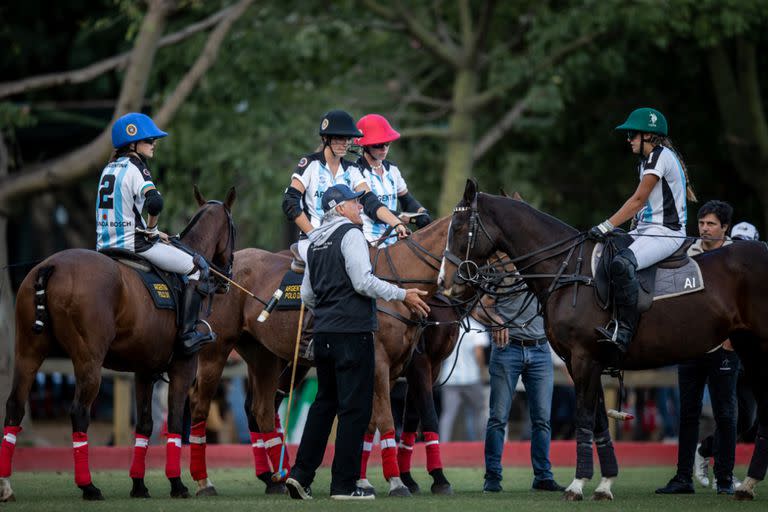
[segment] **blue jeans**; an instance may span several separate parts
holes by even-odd
[[[532,426],[531,437],[531,458],[534,475],[534,482],[553,479],[549,457],[551,434],[550,420],[553,386],[553,367],[549,345],[545,343],[532,347],[524,347],[513,342],[502,349],[493,344],[489,366],[490,378],[490,414],[486,429],[485,452],[486,480],[502,481],[501,458],[504,446],[505,433],[516,385],[520,376],[526,389]]]

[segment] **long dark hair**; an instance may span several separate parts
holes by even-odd
[[[649,143],[656,145],[661,145],[666,147],[673,151],[677,157],[683,170],[686,181],[686,195],[688,200],[692,202],[698,202],[698,200],[692,185],[686,165],[679,151],[674,146],[670,138],[666,136],[655,134],[650,134]]]

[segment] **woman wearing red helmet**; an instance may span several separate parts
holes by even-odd
[[[356,161],[371,190],[382,204],[394,211],[398,209],[398,199],[403,212],[420,215],[412,216],[401,216],[403,220],[412,222],[420,228],[432,222],[428,212],[410,193],[397,165],[386,159],[390,144],[400,138],[400,134],[392,128],[386,118],[378,114],[367,114],[358,121],[356,126],[364,135],[356,141],[363,149],[363,155]],[[371,218],[364,215],[364,233],[368,242],[379,241],[383,246],[395,243],[396,237],[390,237],[380,240],[386,233],[388,226]]]

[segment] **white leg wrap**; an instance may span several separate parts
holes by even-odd
[[[374,488],[374,487],[367,478],[363,478],[365,479],[358,479],[356,483],[357,487],[359,487],[365,489],[370,489]]]
[[[400,477],[393,477],[389,479],[390,491],[400,488],[405,486]]]
[[[567,487],[565,492],[570,492],[577,495],[583,495],[583,489],[585,484],[587,483],[588,479],[584,478],[581,479],[575,478],[569,486]]]
[[[616,477],[605,478],[607,477],[602,477],[598,486],[595,490],[593,496],[597,499],[604,499],[613,500],[613,495],[611,489],[612,484]]]
[[[13,496],[13,491],[10,484],[10,478],[0,478],[0,502],[6,501]]]
[[[754,496],[754,491],[756,486],[759,481],[755,479],[747,476],[735,490],[738,491],[743,491],[748,493]]]

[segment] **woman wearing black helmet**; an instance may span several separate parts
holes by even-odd
[[[323,213],[321,202],[324,191],[336,184],[345,184],[355,191],[366,191],[360,201],[366,214],[370,217],[393,227],[400,238],[408,236],[408,230],[398,218],[372,194],[368,185],[356,164],[343,158],[346,154],[354,138],[362,137],[363,133],[358,130],[352,117],[346,112],[339,110],[332,110],[324,115],[320,125],[319,134],[322,140],[322,146],[318,151],[301,158],[292,176],[292,180],[284,195],[283,209],[288,219],[296,223],[302,232],[298,248],[301,258],[306,262],[306,254],[309,242],[305,235],[321,224]]]
[[[634,229],[629,233],[634,238],[634,242],[615,256],[610,267],[613,294],[616,305],[617,325],[597,328],[603,340],[615,348],[617,358],[608,366],[615,367],[632,339],[639,316],[637,309],[638,286],[636,271],[644,269],[668,257],[681,247],[686,236],[687,204],[686,199],[696,200],[683,160],[668,138],[668,128],[666,119],[660,111],[650,108],[638,108],[632,112],[624,123],[615,128],[625,133],[633,153],[639,156],[638,172],[640,182],[635,191],[616,213],[589,231],[589,236],[596,240],[603,240],[614,228],[633,218]]]
[[[168,236],[158,230],[158,217],[163,208],[163,200],[153,181],[146,160],[154,156],[156,140],[169,135],[157,127],[151,118],[142,113],[128,113],[119,118],[112,127],[112,140],[115,152],[100,176],[96,208],[97,251],[120,249],[138,253],[161,269],[189,276],[190,280],[184,293],[183,304],[182,329],[179,335],[182,352],[192,354],[216,338],[212,332],[198,333],[196,328],[202,296],[197,290],[199,274],[192,256],[168,243]],[[145,222],[141,214],[145,206],[149,216]]]

